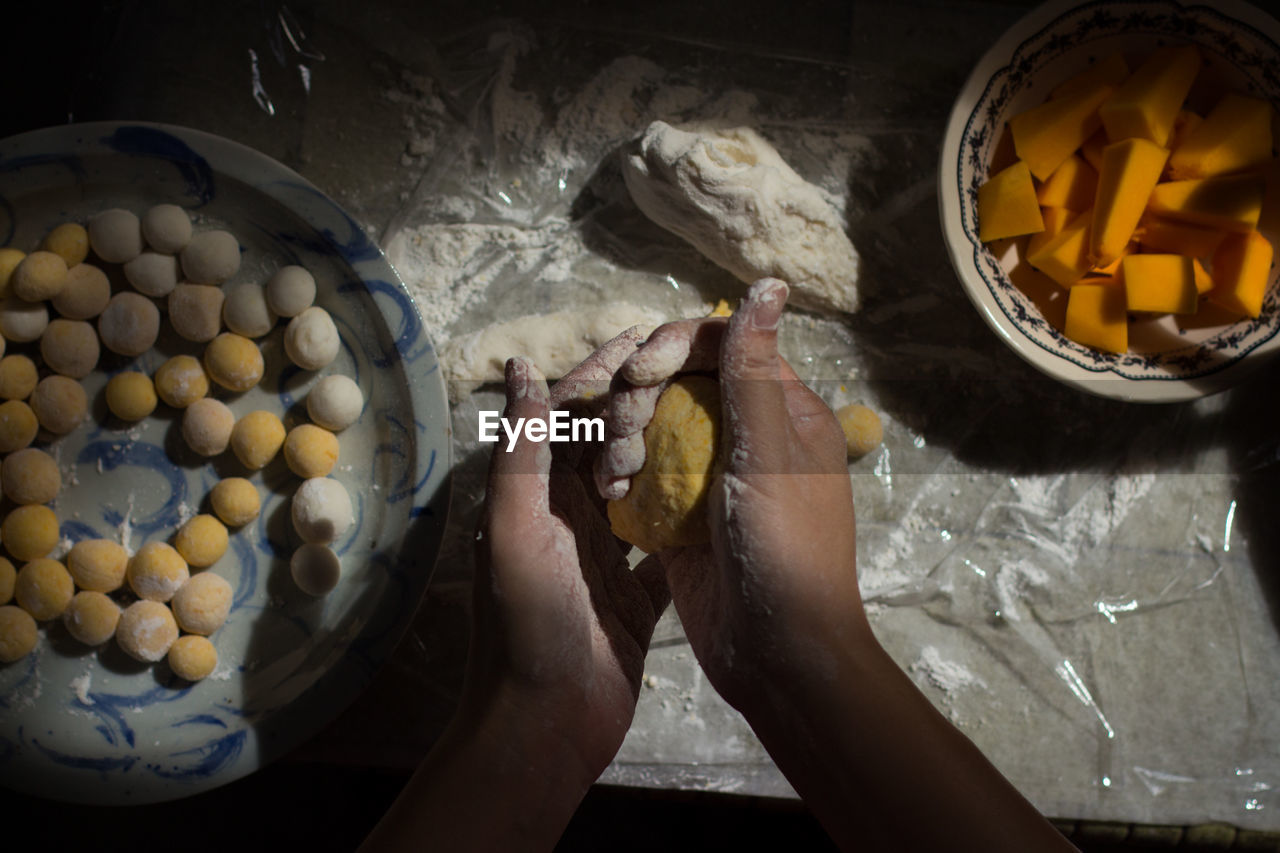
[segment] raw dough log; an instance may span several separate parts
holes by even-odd
[[[650,125],[638,142],[638,150],[624,159],[623,176],[634,202],[650,219],[689,242],[710,259],[748,284],[764,277],[776,277],[791,284],[793,305],[822,311],[853,312],[858,306],[857,280],[860,259],[845,232],[841,218],[822,191],[799,176],[762,137],[749,128],[682,131],[658,120]]]

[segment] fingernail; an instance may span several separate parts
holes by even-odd
[[[750,306],[750,315],[751,325],[755,328],[765,330],[775,329],[781,316],[788,292],[788,286],[780,280],[766,278],[753,283],[748,292],[747,299]]]
[[[515,357],[508,360],[505,365],[505,380],[507,388],[508,400],[510,402],[523,399],[528,395],[529,377],[528,362],[523,358]]]

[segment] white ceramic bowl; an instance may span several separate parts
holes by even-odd
[[[1171,317],[1132,323],[1130,353],[1108,354],[1069,341],[1047,321],[1036,300],[1065,300],[1066,292],[1023,263],[1012,245],[997,255],[977,237],[976,197],[1009,118],[1044,101],[1052,87],[1094,62],[1120,50],[1139,59],[1158,45],[1190,42],[1200,46],[1205,63],[1189,102],[1228,90],[1250,93],[1280,106],[1280,23],[1249,3],[1218,0],[1210,6],[1155,0],[1135,2],[1070,2],[1048,2],[1016,22],[980,60],[958,96],[946,130],[939,167],[940,215],[951,260],[972,302],[1000,338],[1022,357],[1048,375],[1094,394],[1127,400],[1155,402],[1186,400],[1226,389],[1280,347],[1280,275],[1274,267],[1259,319],[1180,325]],[[1275,246],[1280,235],[1263,232]]]

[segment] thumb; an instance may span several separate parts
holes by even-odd
[[[777,349],[777,326],[788,295],[788,286],[778,279],[764,278],[752,284],[742,304],[730,319],[721,350],[720,370],[725,428],[724,443],[734,451],[726,456],[731,468],[741,471],[744,463],[751,471],[776,473],[784,470],[792,433],[783,386],[780,381],[780,359]]]

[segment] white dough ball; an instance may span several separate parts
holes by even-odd
[[[223,310],[223,319],[228,329],[240,335],[250,338],[259,338],[269,333],[276,326],[277,316],[268,306],[263,286],[247,281],[234,287],[226,295]]]
[[[175,204],[159,204],[149,209],[142,218],[141,223],[142,234],[147,243],[158,252],[173,254],[180,252],[190,241],[192,234],[191,220],[185,210]]]
[[[198,454],[209,457],[222,453],[229,445],[231,434],[235,424],[235,416],[227,405],[212,397],[203,397],[188,405],[183,413],[181,432],[189,447]]]
[[[310,595],[317,596],[324,595],[333,589],[340,578],[341,566],[337,554],[326,545],[317,543],[307,543],[296,549],[290,560],[290,571],[295,582],[302,591]]]
[[[48,310],[44,302],[25,302],[15,297],[8,297],[0,301],[0,333],[7,341],[19,343],[34,341],[42,335],[49,322]]]
[[[304,541],[310,543],[330,543],[345,533],[354,521],[353,507],[347,490],[336,480],[326,477],[315,477],[304,481],[295,493],[291,503],[291,511],[294,528]]]
[[[359,419],[363,408],[364,401],[362,392],[356,382],[345,375],[336,374],[322,378],[309,392],[306,399],[306,405],[309,417],[318,425],[334,432],[341,431]]]
[[[316,305],[304,310],[290,321],[285,331],[284,344],[287,355],[297,366],[307,370],[319,369],[331,363],[337,355],[340,347],[340,337],[335,324],[327,311]]]
[[[177,256],[153,251],[145,251],[123,265],[124,275],[131,285],[140,292],[148,296],[157,297],[168,295],[177,285],[181,274]]]
[[[138,293],[125,291],[116,294],[112,297],[98,319],[98,330],[103,346],[115,353],[131,357],[138,356],[151,348],[158,336],[160,325],[160,311],[151,300]]]
[[[227,231],[216,230],[195,234],[180,255],[182,269],[188,281],[199,284],[218,284],[228,279],[238,271],[241,260],[240,247],[235,237]]]
[[[115,208],[101,212],[90,219],[87,228],[90,245],[99,258],[110,263],[126,263],[139,255],[143,249],[143,241],[140,221],[134,213],[123,209]]]
[[[272,311],[283,317],[294,317],[313,304],[316,293],[316,286],[314,278],[308,270],[298,265],[290,265],[282,268],[275,273],[266,285],[266,300]]]

